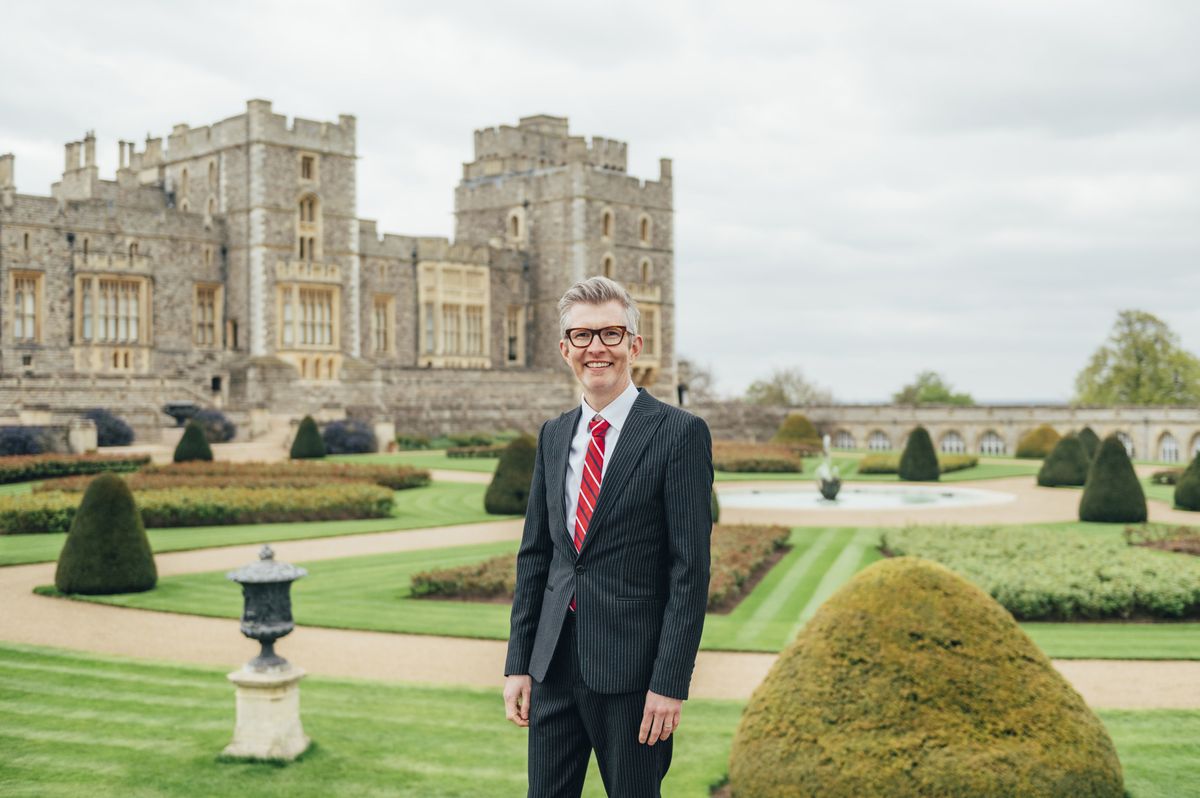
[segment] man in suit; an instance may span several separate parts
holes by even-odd
[[[659,796],[692,675],[707,603],[712,479],[711,438],[703,420],[661,402],[632,384],[632,366],[643,347],[637,307],[625,289],[608,278],[594,277],[572,286],[560,301],[560,352],[583,387],[581,405],[542,425],[517,568],[504,693],[508,720],[529,729],[529,797],[580,796],[590,754],[595,751],[606,792],[614,798]]]

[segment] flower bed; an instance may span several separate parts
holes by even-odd
[[[758,473],[779,473],[800,472],[803,467],[802,460],[797,455],[793,446],[782,444],[766,444],[730,441],[713,441],[713,463],[716,470],[729,472]]]
[[[151,461],[149,455],[111,456],[92,454],[41,454],[0,457],[0,484],[84,474],[95,474],[104,471],[126,472],[135,470]]]
[[[318,461],[292,461],[276,463],[245,463],[194,461],[164,465],[149,465],[140,473],[149,474],[167,474],[185,477],[213,477],[224,478],[227,484],[237,484],[246,479],[264,478],[283,479],[292,477],[345,479],[373,483],[396,490],[420,487],[430,484],[429,471],[400,465],[387,465]]]
[[[858,463],[857,472],[861,474],[899,474],[900,453],[885,453],[883,454],[867,454]],[[967,469],[978,465],[978,457],[970,455],[961,455],[939,454],[938,459],[940,473],[947,473]]]
[[[990,594],[1020,620],[1066,621],[1146,617],[1172,619],[1200,617],[1200,562],[1194,558],[1127,545],[1120,537],[1045,528],[910,527],[884,533],[881,546],[890,555],[912,555],[934,560],[960,573]]]
[[[372,484],[346,482],[333,485],[312,486],[304,489],[239,487],[209,488],[183,488],[139,491],[134,496],[146,528],[335,520],[386,517],[391,514],[393,498],[391,489]],[[0,502],[0,534],[20,534],[68,531],[81,500],[79,493],[50,492],[9,497]]]
[[[742,525],[716,525],[713,529],[711,551],[711,575],[708,599],[708,610],[720,608],[728,609],[761,574],[761,569],[785,546],[790,531],[780,526]],[[501,555],[475,564],[416,573],[412,578],[411,593],[417,597],[487,600],[501,598],[513,599],[516,581],[516,558],[512,555]]]

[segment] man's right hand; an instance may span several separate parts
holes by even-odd
[[[529,675],[508,675],[506,679],[503,693],[504,697],[507,719],[520,727],[529,727],[529,710],[532,680]]]

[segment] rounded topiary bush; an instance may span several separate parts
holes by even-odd
[[[41,427],[13,426],[0,427],[0,456],[25,455],[41,454],[46,450],[45,433]]]
[[[1185,510],[1200,511],[1200,452],[1194,459],[1177,481],[1174,496],[1174,502],[1177,507]]]
[[[1101,444],[1100,448],[1091,464],[1082,498],[1079,507],[1079,517],[1081,521],[1138,523],[1147,521],[1147,504],[1142,486],[1134,470],[1124,445],[1116,436],[1108,436]]]
[[[1080,439],[1073,435],[1067,435],[1061,439],[1043,463],[1037,475],[1037,485],[1046,487],[1069,486],[1081,486],[1085,484],[1090,466],[1090,460]]]
[[[194,420],[189,420],[185,427],[184,432],[174,452],[173,458],[175,463],[194,461],[213,461],[213,454],[205,435],[203,427]]]
[[[732,744],[729,781],[735,798],[830,798],[946,796],[1010,796],[1123,798],[1123,774],[1113,743],[1099,719],[1001,605],[974,585],[938,564],[908,556],[877,563],[860,572],[824,604],[773,666],[748,703]]]
[[[770,443],[795,444],[806,446],[821,446],[821,439],[815,427],[803,413],[791,413],[784,420],[772,438]]]
[[[138,592],[152,589],[156,585],[157,573],[152,551],[131,492],[123,480],[113,473],[103,473],[91,481],[75,515],[57,564],[55,586],[64,593],[107,594]]]
[[[1015,457],[1022,458],[1043,458],[1048,456],[1060,439],[1060,434],[1049,425],[1043,424],[1027,432],[1019,439]]]
[[[124,420],[107,409],[101,408],[94,408],[88,410],[83,414],[85,418],[92,420],[97,430],[97,445],[101,447],[130,445],[134,439],[133,429]]]
[[[348,454],[369,453],[377,451],[377,440],[372,426],[365,421],[352,419],[337,421],[328,423],[322,432],[322,440],[327,454]]]
[[[315,459],[325,457],[326,453],[324,442],[315,422],[311,416],[306,415],[300,423],[291,447],[289,455],[291,459]]]
[[[532,480],[536,455],[536,439],[528,435],[522,435],[511,442],[500,455],[499,462],[491,482],[485,495],[485,511],[491,514],[524,514],[527,508],[529,492]]]
[[[1083,446],[1089,461],[1094,457],[1100,445],[1100,439],[1096,433],[1089,427],[1085,427],[1078,433],[1078,437]]]
[[[197,423],[203,428],[206,440],[210,443],[223,443],[232,440],[236,434],[236,425],[227,418],[220,410],[212,409],[199,410],[190,420]]]
[[[912,481],[938,481],[940,477],[940,469],[935,450],[928,432],[923,426],[918,426],[910,433],[899,463],[899,475],[901,480]]]

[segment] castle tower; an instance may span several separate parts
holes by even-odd
[[[530,268],[530,301],[525,308],[492,309],[506,314],[506,324],[517,320],[525,326],[530,365],[548,368],[561,362],[556,346],[560,336],[556,305],[559,296],[577,280],[602,273],[624,284],[640,305],[645,348],[634,369],[637,384],[656,387],[659,398],[670,400],[674,397],[673,192],[670,159],[661,159],[659,180],[641,180],[626,173],[626,143],[613,140],[569,135],[567,118],[542,115],[522,118],[519,124],[475,131],[475,160],[464,165],[462,180],[456,190],[456,241],[511,248],[526,255]]]

